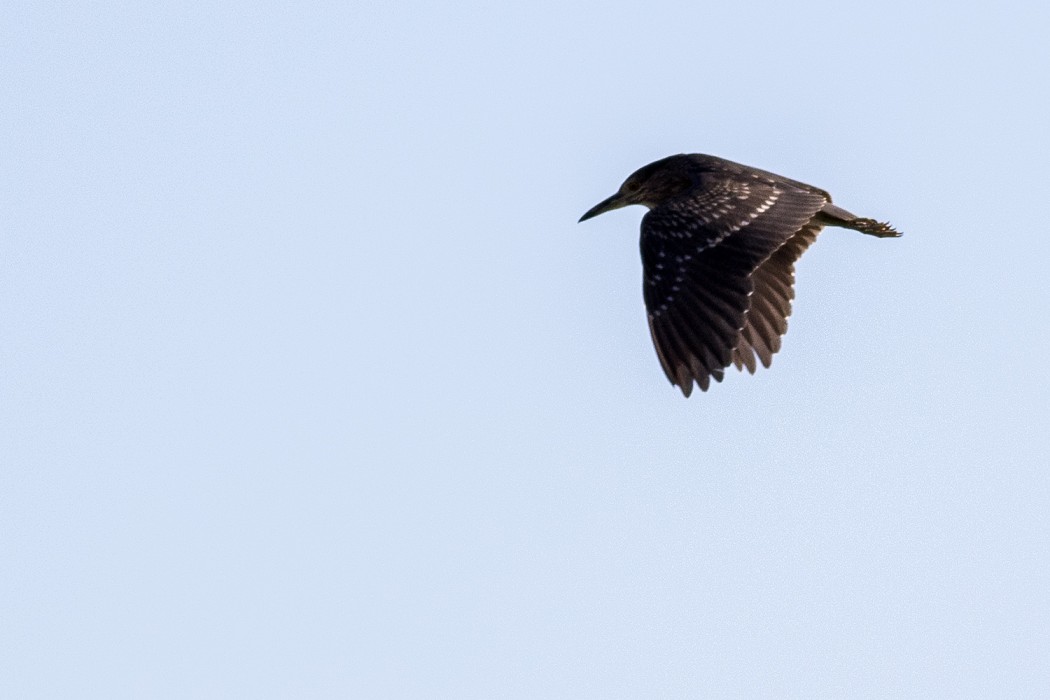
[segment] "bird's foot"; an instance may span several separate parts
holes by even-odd
[[[879,237],[900,237],[902,234],[894,229],[891,225],[868,218],[858,218],[849,222],[849,227],[860,232]]]

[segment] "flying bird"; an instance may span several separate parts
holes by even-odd
[[[709,155],[681,154],[655,161],[631,174],[617,192],[582,215],[581,222],[614,209],[640,203],[649,209],[642,219],[640,244],[643,267],[643,292],[651,336],[661,365],[669,380],[688,397],[696,384],[705,392],[713,379],[720,382],[730,364],[754,374],[758,362],[768,368],[780,348],[794,296],[794,264],[825,226],[836,226],[883,238],[902,235],[888,224],[855,215],[835,205],[826,191],[788,178]]]

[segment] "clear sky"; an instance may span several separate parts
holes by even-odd
[[[871,3],[430,3],[427,2],[5,3],[0,24],[0,697],[229,698],[1047,697],[1050,693],[1050,236],[1046,214],[1050,152],[1050,12],[1045,4]],[[679,151],[715,154],[821,186],[855,213],[890,221],[906,235],[885,241],[843,230],[827,230],[801,261],[791,329],[771,370],[738,375],[686,401],[664,378],[648,337],[641,294],[637,207],[575,223],[640,165]]]

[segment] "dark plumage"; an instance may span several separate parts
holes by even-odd
[[[709,155],[675,155],[647,165],[632,174],[616,193],[584,214],[580,222],[624,205],[640,204],[650,208],[640,224],[645,298],[651,335],[661,364],[668,378],[688,397],[695,383],[706,392],[712,377],[719,382],[730,364],[754,374],[758,361],[768,368],[786,330],[794,292],[794,264],[824,226],[837,226],[884,238],[901,235],[887,224],[857,216],[831,203],[830,195],[819,188]]]

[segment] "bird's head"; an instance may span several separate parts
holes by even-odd
[[[694,178],[687,156],[678,155],[669,157],[644,166],[626,179],[617,193],[599,203],[581,217],[581,222],[611,210],[635,204],[641,204],[651,209],[669,199],[689,190],[694,185]]]

